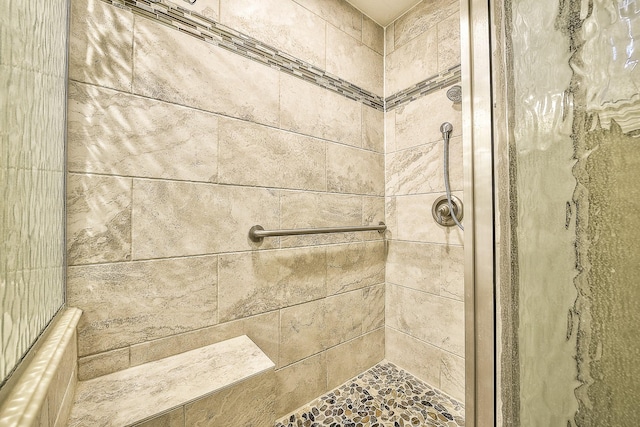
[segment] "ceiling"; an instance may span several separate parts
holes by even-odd
[[[361,11],[380,25],[385,27],[414,6],[423,0],[346,0],[351,4]]]

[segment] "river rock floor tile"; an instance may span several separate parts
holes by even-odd
[[[353,379],[277,421],[275,427],[410,427],[416,426],[461,427],[465,425],[463,404],[451,398],[389,362],[381,362]]]

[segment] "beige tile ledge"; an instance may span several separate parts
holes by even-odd
[[[273,369],[275,365],[247,336],[243,335],[232,339],[138,366],[79,383],[77,387],[76,396],[68,426],[119,426],[130,425],[164,413],[201,398]]]
[[[72,343],[77,324],[83,311],[76,308],[67,308],[59,316],[43,337],[43,341],[35,351],[32,358],[3,402],[0,408],[0,426],[29,426],[36,425],[46,402],[50,387],[63,360],[63,355]]]

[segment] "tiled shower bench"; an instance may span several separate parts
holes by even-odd
[[[254,426],[274,426],[274,389],[275,383],[274,364],[246,335],[86,381],[79,382],[68,426],[74,427],[99,426],[238,426],[250,424]]]

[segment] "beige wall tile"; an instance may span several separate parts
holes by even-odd
[[[69,88],[68,127],[68,169],[73,172],[88,172],[129,176],[215,182],[217,177],[218,151],[218,117],[213,114],[83,84],[71,82]]]
[[[50,421],[49,425],[53,427],[56,422],[60,423],[68,418],[70,412],[69,399],[68,393],[74,393],[77,380],[77,335],[74,330],[73,336],[68,344],[63,349],[59,363],[52,378],[47,392],[48,410]]]
[[[421,242],[438,243],[454,245],[463,245],[463,240],[464,232],[457,227],[446,227],[438,225],[433,219],[431,211],[433,203],[442,193],[429,193],[431,194],[404,196],[397,197],[397,206],[398,226],[396,238],[403,240],[408,240]],[[462,194],[454,191],[453,195],[463,200]]]
[[[208,18],[216,21],[220,22],[220,9],[219,0],[200,0],[191,4],[188,2],[183,3],[185,4],[179,3],[180,7],[195,12]]]
[[[327,26],[327,48],[326,71],[379,96],[383,96],[383,58],[381,54],[376,52],[361,42],[360,39],[357,40],[342,31],[331,26]]]
[[[73,370],[69,379],[66,391],[58,409],[56,418],[53,424],[50,422],[49,426],[58,427],[64,427],[68,425],[68,422],[74,401],[75,392],[78,381],[76,364],[74,363]],[[77,360],[77,351],[74,360],[74,362]]]
[[[384,153],[384,113],[381,111],[364,105],[362,106],[363,112],[362,139],[362,147],[379,153]]]
[[[400,47],[396,47],[394,51],[386,56],[385,67],[385,78],[386,82],[385,95],[387,97],[396,93],[437,74],[438,68],[437,54],[438,54],[437,34],[436,27],[424,33],[408,43]]]
[[[271,427],[275,424],[274,402],[276,379],[274,371],[270,371],[253,377],[189,404],[185,405],[185,426],[240,426]]]
[[[362,142],[362,110],[361,103],[349,99],[343,96],[302,80],[296,77],[281,74],[280,97],[281,118],[280,123],[281,128],[308,135],[359,147]]]
[[[279,116],[278,109],[279,80],[278,71],[255,62],[159,24],[145,19],[137,19],[135,27],[134,72],[133,92],[140,95],[266,124],[277,125]]]
[[[276,419],[277,419],[318,397],[327,391],[327,371],[326,358],[323,352],[297,363],[276,371]]]
[[[461,357],[448,353],[443,353],[440,359],[441,364],[440,385],[440,389],[456,399],[464,403],[465,397],[465,359]]]
[[[102,176],[69,174],[67,181],[67,244],[68,264],[73,265],[102,262],[123,261],[131,258],[131,216],[132,202],[131,179],[125,178]]]
[[[68,268],[67,303],[84,311],[78,327],[79,335],[79,355],[84,356],[215,324],[217,315],[217,257],[206,256],[180,259],[107,264],[72,267]]]
[[[355,243],[344,245],[331,246],[327,248],[327,291],[329,295],[341,293],[379,284],[384,282],[385,260],[384,241],[374,241],[373,242]]]
[[[159,416],[143,422],[136,424],[135,423],[135,427],[185,427],[184,412],[184,407],[180,407],[169,412]]]
[[[387,285],[386,294],[386,311],[385,316],[387,326],[396,329],[444,350],[464,357],[464,306],[462,302],[394,285]]]
[[[256,188],[164,181],[134,180],[133,191],[133,221],[132,234],[134,259],[193,255],[215,253],[250,249],[253,245],[248,238],[248,231],[254,224],[260,224],[267,228],[276,228],[278,223],[278,197],[275,191]],[[274,244],[273,239],[266,239],[260,247],[270,247]]]
[[[326,42],[325,29],[326,25],[323,19],[291,0],[220,0],[220,16],[221,22],[237,31],[244,33],[299,59],[312,64],[321,69],[325,69],[325,50]]]
[[[385,41],[385,55],[392,53],[395,49],[395,23],[391,23],[384,29]]]
[[[69,78],[75,80],[126,91],[131,91],[132,77],[133,27],[134,19],[132,13],[105,3],[99,0],[73,0],[71,7],[71,14],[69,46]]]
[[[446,297],[462,301],[464,300],[464,247],[448,245],[442,247],[442,277],[440,295]]]
[[[354,38],[360,40],[362,32],[362,14],[354,7],[347,2],[342,0],[293,0],[297,3],[312,11],[334,26],[348,34]]]
[[[362,206],[362,196],[325,193],[296,192],[281,192],[281,219],[280,226],[286,229],[293,228],[314,228],[344,226],[361,226]],[[350,233],[322,234],[303,236],[281,237],[281,247],[288,247],[334,243],[342,243],[362,240],[362,233],[352,232]]]
[[[446,96],[446,88],[425,96],[393,111],[395,115],[395,146],[397,150],[418,146],[431,142],[442,142],[442,134],[439,128],[443,122],[449,122],[453,125],[452,139],[462,135],[462,117],[459,106],[452,103]],[[453,154],[452,165],[457,160]]]
[[[386,231],[387,242],[391,239],[397,239],[398,233],[398,222],[397,201],[397,197],[385,197],[385,222],[387,226],[387,233]]]
[[[384,359],[384,328],[380,328],[372,332],[332,348],[327,351],[327,380],[329,389],[335,388],[352,378],[358,375]]]
[[[461,60],[460,29],[460,16],[459,12],[455,12],[455,13],[438,24],[438,70],[441,72],[446,70],[456,65],[460,64]]]
[[[390,153],[396,150],[395,136],[396,116],[396,110],[391,110],[393,111],[386,112],[384,116],[385,124],[385,153]]]
[[[439,23],[451,15],[459,10],[459,0],[424,0],[394,22],[395,26],[395,35],[394,39],[396,47],[399,47],[414,39],[428,30],[435,27]]]
[[[78,380],[84,381],[118,371],[128,368],[130,364],[129,347],[118,349],[84,357],[79,358],[78,363]]]
[[[278,357],[280,337],[280,314],[277,310],[272,312],[266,313],[242,319],[243,329],[243,333],[249,337],[277,366],[278,362]]]
[[[421,341],[395,329],[387,327],[385,333],[385,358],[389,361],[395,364],[436,388],[440,388],[440,373],[441,369],[440,358],[443,354],[442,350]]]
[[[327,149],[327,182],[329,191],[382,196],[384,192],[384,155],[337,144],[328,144]]]
[[[379,225],[379,223],[385,221],[385,206],[384,197],[369,197],[365,196],[363,199],[363,216],[362,225]],[[362,234],[364,240],[381,240],[384,238],[384,234],[376,231],[364,232]]]
[[[385,287],[384,283],[379,285],[371,286],[363,289],[363,298],[362,302],[364,313],[362,327],[363,333],[367,333],[384,326],[385,322]]]
[[[372,49],[379,54],[384,55],[384,43],[385,39],[384,32],[384,28],[379,25],[368,17],[363,14],[362,40],[364,44]]]
[[[236,319],[277,309],[324,297],[326,293],[326,257],[324,248],[312,248],[308,249],[293,249],[220,255],[219,276],[219,316],[221,322]]]
[[[361,290],[357,290],[329,297],[325,300],[326,308],[326,319],[325,323],[326,337],[324,344],[326,348],[332,347],[361,335],[364,316],[364,308],[362,302],[363,294]]]
[[[441,245],[415,243],[394,240],[389,243],[389,250],[386,267],[386,282],[434,294],[439,296],[442,283],[441,272],[442,254]]]
[[[223,183],[244,185],[326,191],[325,142],[317,139],[237,120],[221,119],[219,140],[220,158],[219,181]]]
[[[323,299],[282,309],[280,312],[280,322],[281,328],[280,332],[279,363],[278,367],[286,366],[299,361],[307,357],[320,352],[327,348],[327,330],[328,326],[327,309],[327,303]]]

